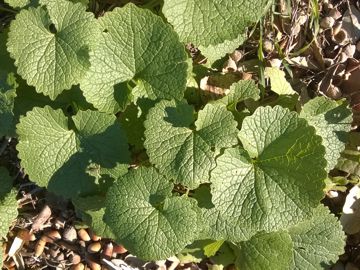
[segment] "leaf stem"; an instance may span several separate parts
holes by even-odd
[[[17,11],[16,11],[12,9],[1,6],[0,7],[0,11],[3,11],[15,14],[17,14]]]
[[[151,9],[152,9],[158,5],[162,4],[161,3],[161,0],[150,0],[149,2],[141,6],[144,8]]]

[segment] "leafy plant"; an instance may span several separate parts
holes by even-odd
[[[331,101],[324,97],[318,97],[305,104],[300,113],[280,106],[261,106],[260,92],[253,80],[233,82],[224,96],[206,102],[184,97],[186,91],[192,91],[186,82],[192,81],[192,89],[197,82],[192,76],[193,67],[182,42],[191,42],[198,46],[210,60],[214,61],[235,49],[245,40],[247,27],[256,22],[271,4],[269,0],[257,1],[175,1],[165,0],[161,11],[141,8],[131,3],[108,12],[97,18],[86,9],[86,4],[62,0],[41,0],[39,4],[22,1],[9,1],[14,7],[31,6],[18,11],[7,32],[1,33],[0,99],[0,136],[17,136],[17,148],[22,167],[32,181],[63,197],[71,199],[81,217],[99,235],[113,238],[139,257],[150,260],[163,259],[175,254],[197,261],[207,256],[223,267],[233,262],[242,269],[319,269],[335,261],[344,250],[344,234],[336,218],[320,203],[328,172],[335,167],[345,145],[351,122],[351,112],[344,101]],[[10,188],[0,192],[0,237],[4,237],[16,211],[15,192]],[[273,89],[279,95],[295,93],[280,70],[267,70]]]

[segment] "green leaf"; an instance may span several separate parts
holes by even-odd
[[[30,0],[7,0],[3,1],[6,2],[10,6],[14,8],[22,8],[26,6],[30,3]]]
[[[14,102],[16,95],[16,89],[18,85],[16,81],[15,77],[13,73],[6,75],[0,71],[0,124],[1,122],[0,129],[0,137],[5,136],[15,136],[15,122],[16,122],[13,110],[14,108]]]
[[[126,109],[120,116],[120,121],[126,133],[128,140],[129,144],[134,146],[135,151],[138,151],[144,148],[144,144],[145,138],[144,134],[145,130],[144,123],[147,114],[150,108],[154,106],[155,102],[152,100],[141,98],[139,98],[136,104],[130,104]]]
[[[0,64],[1,62],[0,71],[0,124],[0,137],[5,136],[15,136],[15,122],[13,110],[14,106],[14,100],[16,96],[16,89],[18,85],[14,74],[16,71],[13,61],[10,57],[6,49],[6,41],[8,33],[5,31],[0,34]]]
[[[81,194],[85,195],[94,191],[101,183],[100,179],[95,178],[98,182],[94,182],[94,169],[99,168],[118,169],[117,166],[123,166],[125,171],[130,159],[126,139],[121,127],[115,116],[93,111],[80,111],[69,120],[61,110],[54,110],[47,106],[43,108],[35,108],[22,118],[17,126],[17,132],[19,136],[19,141],[17,148],[22,165],[31,179],[41,186],[47,186],[52,191],[65,197],[72,197]]]
[[[227,54],[229,54],[233,52],[247,39],[247,36],[246,31],[245,33],[241,33],[238,37],[233,40],[226,40],[223,42],[219,44],[215,45],[210,45],[206,47],[202,46],[198,46],[201,52],[203,56],[204,55],[210,63],[214,63],[217,60],[223,57]]]
[[[214,207],[209,209],[201,209],[203,218],[205,222],[204,228],[200,236],[201,239],[208,239],[225,240],[233,242],[238,242],[243,241],[248,239],[256,233],[255,229],[245,226],[243,226],[241,222],[239,224],[239,217],[233,217],[224,215],[223,211],[218,210],[222,208],[219,208]]]
[[[159,98],[172,99],[179,99],[183,97],[186,85],[187,69],[186,54],[183,46],[179,41],[177,36],[169,25],[165,24],[161,18],[150,11],[139,8],[131,3],[122,8],[118,8],[100,18],[100,22],[103,32],[99,41],[99,45],[90,55],[91,68],[81,83],[81,87],[87,100],[93,104],[98,110],[109,112],[116,112],[125,108],[118,103],[124,104],[124,100],[129,98],[126,92],[132,83],[136,85],[132,90],[135,99],[143,96],[155,100]]]
[[[358,132],[352,132],[350,133],[349,134],[349,140],[345,150],[341,153],[341,157],[340,157],[336,166],[336,168],[345,172],[349,174],[360,176],[360,152],[358,151],[360,144],[360,133]]]
[[[145,128],[145,146],[151,162],[164,174],[175,180],[176,183],[180,183],[192,189],[194,189],[202,183],[209,182],[209,171],[215,167],[215,162],[214,160],[215,152],[225,147],[229,147],[237,144],[236,132],[237,134],[236,124],[231,113],[226,110],[226,107],[220,104],[215,105],[207,104],[198,114],[198,118],[194,124],[194,112],[193,107],[183,102],[173,101],[160,101],[154,108],[150,109],[146,120],[144,124]]]
[[[220,240],[211,243],[205,246],[204,247],[204,254],[208,257],[214,256],[219,250],[224,243],[226,241],[222,240]]]
[[[8,42],[7,46],[11,56],[15,59],[15,64],[18,68],[18,74],[22,76],[26,80],[28,84],[36,87],[36,91],[47,95],[54,100],[64,89],[70,89],[72,85],[78,84],[89,67],[89,52],[97,39],[99,32],[99,28],[93,14],[85,11],[86,8],[80,3],[76,4],[64,0],[52,1],[44,1],[47,7],[30,8],[27,10],[21,10],[14,21],[11,23]]]
[[[220,44],[227,40],[233,40],[237,38],[239,34],[244,32],[249,25],[257,21],[265,12],[267,8],[273,1],[265,0],[254,1],[248,0],[241,1],[223,0],[215,0],[211,1],[205,0],[183,0],[179,1],[165,0],[162,11],[169,22],[173,25],[175,30],[179,35],[181,40],[186,43],[193,43],[196,45],[202,45],[206,47],[210,45]]]
[[[17,193],[15,189],[14,189],[12,190],[11,190],[2,197],[0,197],[0,217],[1,215],[0,224],[0,239],[6,236],[12,223],[16,218],[18,214],[17,209],[17,202],[16,197]]]
[[[236,261],[236,265],[243,270],[277,269],[294,269],[289,267],[292,257],[292,250],[293,246],[291,238],[287,232],[273,232],[271,233],[260,233],[254,236],[249,240],[239,244],[240,249],[237,253],[238,257]]]
[[[200,263],[205,257],[203,247],[208,244],[212,242],[211,240],[196,240],[180,252],[177,256],[181,263],[185,264],[190,263]]]
[[[345,235],[338,220],[327,208],[322,205],[318,205],[313,211],[312,216],[308,219],[301,222],[288,229],[288,232],[283,231],[268,233],[260,233],[254,236],[249,240],[238,245],[240,249],[236,251],[238,257],[237,264],[241,269],[248,270],[269,269],[320,270],[332,265],[338,260],[338,256],[344,252],[345,240]]]
[[[304,119],[299,118],[297,114],[281,107],[259,107],[252,116],[245,118],[239,136],[245,150],[240,148],[227,149],[216,161],[218,166],[211,172],[212,201],[222,220],[233,220],[232,226],[241,227],[250,234],[252,230],[270,232],[289,227],[308,217],[312,214],[312,208],[316,206],[323,196],[322,190],[326,176],[325,170],[326,162],[324,158],[324,148],[321,144],[321,138],[316,135],[314,129],[308,125]]]
[[[119,179],[109,191],[106,202],[105,220],[116,236],[116,240],[122,243],[133,254],[143,259],[149,259],[154,260],[167,258],[183,250],[187,244],[191,243],[196,238],[198,231],[198,218],[192,202],[186,197],[175,197],[171,195],[172,184],[164,178],[153,168],[140,167],[139,169],[129,171],[129,173]]]
[[[224,242],[218,251],[217,254],[211,257],[211,261],[215,263],[210,269],[213,270],[222,270],[227,266],[231,264],[234,264],[236,259],[233,248],[233,245],[227,242]]]
[[[279,95],[292,95],[297,93],[292,89],[290,83],[286,80],[285,76],[285,72],[275,67],[269,67],[265,68],[265,77],[270,79],[271,85],[271,90]]]
[[[80,210],[82,219],[95,233],[103,238],[108,238],[112,239],[115,237],[108,225],[103,221],[103,217],[105,213],[105,197],[99,196],[90,196],[88,197],[78,197],[72,200],[77,210]]]
[[[326,151],[325,157],[328,163],[326,169],[329,171],[334,168],[337,163],[342,151],[344,150],[348,135],[347,133],[351,130],[352,117],[352,113],[345,101],[338,101],[331,100],[325,97],[316,97],[305,104],[301,112],[300,116],[306,119],[315,129],[317,134],[323,138],[322,142]]]
[[[236,111],[236,106],[238,102],[244,101],[248,99],[252,99],[255,101],[260,99],[260,91],[253,80],[241,80],[232,84],[227,95],[218,100],[214,101],[214,103],[219,103],[223,104],[228,107],[229,111]]]
[[[345,240],[345,234],[342,229],[342,227],[338,220],[327,208],[321,205],[315,209],[311,218],[300,223],[289,229],[289,233],[293,242],[294,250],[293,258],[291,266],[289,269],[300,270],[306,269],[309,270],[320,270],[335,263],[338,259],[338,256],[344,252]]]

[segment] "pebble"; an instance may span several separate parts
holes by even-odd
[[[92,243],[88,246],[87,251],[90,253],[96,253],[100,251],[101,249],[101,243],[99,242],[94,242]]]
[[[335,22],[334,18],[328,16],[323,18],[322,17],[320,24],[321,28],[326,29],[333,27],[333,26],[335,23]]]
[[[66,228],[63,233],[63,239],[67,241],[72,242],[76,241],[77,237],[77,233],[75,228],[72,226],[70,226]]]

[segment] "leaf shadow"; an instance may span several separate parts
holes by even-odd
[[[174,127],[184,127],[189,128],[194,122],[194,108],[190,105],[183,103],[177,103],[175,107],[166,107],[165,110],[165,115],[164,120],[169,123]]]

